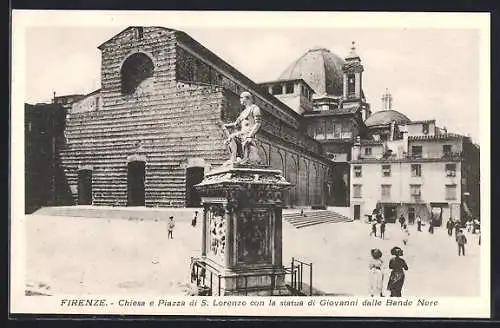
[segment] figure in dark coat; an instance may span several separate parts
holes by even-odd
[[[401,297],[401,293],[403,285],[404,285],[405,275],[404,271],[409,270],[406,262],[403,258],[402,260],[403,253],[402,249],[398,247],[393,247],[391,253],[394,257],[390,260],[389,265],[389,269],[392,269],[389,279],[387,288],[390,292],[390,297]]]
[[[452,218],[450,217],[446,224],[447,232],[448,230],[448,235],[451,237],[453,233],[454,223]]]

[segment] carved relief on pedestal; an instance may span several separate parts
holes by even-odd
[[[226,244],[226,220],[224,216],[225,212],[224,208],[220,205],[213,205],[208,210],[208,237],[207,239],[208,247],[207,247],[209,255],[218,261],[224,261],[224,256]]]
[[[259,263],[271,263],[271,244],[270,233],[272,230],[270,229],[272,213],[265,211],[253,211],[249,210],[239,212],[238,218],[237,247],[237,260],[241,263]]]

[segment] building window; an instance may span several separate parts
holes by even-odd
[[[100,103],[100,99],[101,98],[97,97],[95,99],[95,107],[96,111],[99,110]]]
[[[412,156],[415,158],[422,158],[422,146],[412,146]]]
[[[316,127],[316,134],[315,139],[320,140],[324,140],[325,138],[325,132],[324,127],[325,129],[324,122],[318,122],[318,125]]]
[[[382,165],[382,175],[385,177],[390,177],[391,175],[391,165]]]
[[[421,177],[421,164],[412,164],[411,167],[411,173],[413,177]]]
[[[341,137],[342,125],[339,123],[335,123],[333,124],[334,128],[334,138],[337,139]]]
[[[126,59],[121,68],[121,88],[122,94],[133,94],[142,81],[153,76],[154,65],[151,59],[146,55],[142,53],[135,53]]]
[[[384,185],[381,185],[381,196],[383,200],[387,200],[391,199],[391,185],[386,184],[382,184]]]
[[[445,199],[448,200],[456,200],[457,187],[454,183],[453,185],[446,185],[445,194]]]
[[[364,148],[365,154],[365,155],[370,156],[372,155],[372,148],[370,147],[366,147]]]
[[[424,123],[422,126],[422,130],[423,134],[428,134],[429,132],[429,125],[428,123]]]
[[[327,122],[326,127],[327,128],[326,133],[326,138],[329,139],[334,139],[334,124],[330,123],[332,122]]]
[[[285,90],[286,94],[293,94],[294,92],[294,84],[292,83],[287,83],[285,86]]]
[[[272,94],[275,95],[281,95],[283,90],[282,91],[282,86],[280,85],[274,85],[272,88]]]
[[[143,37],[143,27],[137,27],[137,37],[140,39],[144,38]]]
[[[354,173],[355,177],[362,177],[362,167],[361,165],[357,165],[355,166],[354,167]]]
[[[355,76],[354,74],[350,74],[347,76],[348,82],[347,89],[348,97],[354,97],[355,95]]]
[[[314,138],[315,136],[315,127],[313,126],[309,126],[307,129],[307,133],[310,137]]]
[[[342,139],[347,139],[352,138],[352,134],[351,127],[349,124],[343,124],[341,130],[342,128]]]
[[[421,199],[421,185],[417,184],[414,184],[410,185],[410,195],[413,202],[419,202]]]
[[[452,146],[450,145],[443,145],[443,155],[446,156],[450,156],[452,151]]]
[[[450,163],[452,164],[446,164],[445,167],[446,176],[449,177],[455,177],[456,175],[456,164],[454,163]]]
[[[354,184],[356,185],[353,185],[353,198],[362,198],[362,185],[358,184]]]

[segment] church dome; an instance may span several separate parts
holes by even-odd
[[[383,111],[378,111],[369,116],[365,121],[365,125],[368,127],[373,127],[390,123],[394,121],[397,123],[408,123],[412,121],[405,115],[397,111],[393,110],[381,110]]]
[[[337,97],[343,95],[343,76],[342,67],[345,62],[343,59],[324,48],[316,48],[308,51],[293,63],[280,75],[279,80],[302,79],[306,81],[311,86],[315,92],[315,97],[327,95]]]

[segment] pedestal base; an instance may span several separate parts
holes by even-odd
[[[210,289],[212,296],[285,296],[291,294],[285,283],[285,269],[282,267],[274,267],[243,268],[231,269],[221,267],[209,259],[198,259],[197,264],[203,270],[198,270],[198,280],[200,284]]]

